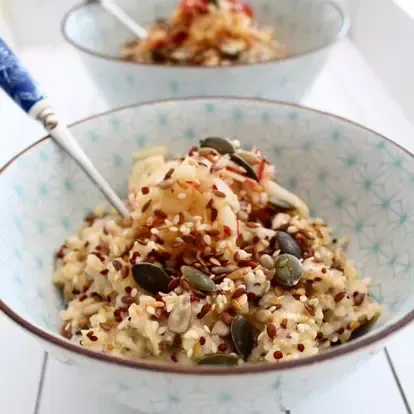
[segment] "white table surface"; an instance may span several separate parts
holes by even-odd
[[[41,347],[36,341],[17,328],[0,314],[0,389],[0,413],[9,414],[117,414],[138,414],[133,410],[126,408],[88,389],[83,388],[65,367],[46,357]],[[353,45],[346,41],[336,48],[304,104],[340,115],[375,129],[409,149],[414,150],[414,127],[406,118]],[[322,398],[312,400],[290,414],[402,414],[411,413],[414,408],[414,325],[397,335],[389,345],[387,353],[383,352],[335,387]],[[107,109],[82,68],[75,52],[68,46],[62,44],[54,47],[33,48],[21,51],[23,60],[47,91],[54,106],[68,123]],[[31,122],[1,94],[0,97],[0,166],[14,154],[43,135],[40,127]]]

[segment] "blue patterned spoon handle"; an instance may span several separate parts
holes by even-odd
[[[65,124],[58,119],[35,80],[31,76],[21,63],[17,57],[0,37],[0,86],[10,97],[19,106],[29,115],[41,122],[50,135],[72,158],[83,170],[95,184],[107,199],[118,211],[123,216],[129,216],[129,212],[125,205],[112,189],[106,181],[100,174],[91,161],[77,142]]]
[[[17,57],[4,41],[4,40],[0,38],[0,86],[10,97],[19,106],[27,113],[35,117],[38,115],[33,113],[36,108],[45,107],[48,103],[40,104],[39,103],[45,100],[45,97],[36,81],[33,79]]]

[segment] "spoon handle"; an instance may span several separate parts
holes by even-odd
[[[41,122],[43,126],[57,143],[68,153],[96,185],[107,199],[118,211],[124,217],[129,216],[129,212],[122,201],[116,194],[97,170],[91,161],[77,142],[65,124],[58,119],[38,85],[25,68],[17,57],[0,37],[0,86],[21,109],[33,118]]]

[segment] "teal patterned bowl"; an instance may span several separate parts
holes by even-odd
[[[288,58],[255,64],[213,68],[199,67],[177,67],[132,63],[121,60],[119,56],[120,47],[127,41],[135,39],[133,35],[94,1],[78,6],[67,13],[62,24],[62,30],[66,40],[78,50],[85,66],[106,102],[111,107],[160,99],[201,96],[239,96],[268,98],[296,102],[300,101],[315,79],[322,68],[333,45],[347,33],[348,22],[339,7],[333,3],[311,0],[254,0],[253,4],[258,22],[263,25],[275,28],[277,39],[287,46],[289,53]],[[148,27],[158,17],[168,17],[177,4],[178,0],[116,0],[118,4],[136,21],[144,27]]]
[[[17,156],[0,171],[0,261],[2,272],[0,309],[18,325],[41,340],[49,353],[79,375],[79,379],[146,413],[257,414],[269,412],[280,414],[301,404],[311,394],[326,392],[329,387],[381,350],[390,336],[414,320],[414,164],[412,155],[392,142],[370,130],[331,115],[287,104],[249,99],[205,98],[158,102],[127,107],[90,118],[70,127],[73,133],[105,177],[120,195],[126,195],[132,152],[148,145],[165,144],[179,153],[207,135],[237,137],[245,146],[258,145],[279,170],[282,183],[298,193],[309,204],[311,211],[327,220],[339,234],[351,236],[350,256],[354,258],[363,275],[372,278],[372,294],[384,307],[383,316],[371,332],[359,339],[312,357],[275,364],[247,366],[221,370],[158,365],[148,362],[130,362],[99,354],[77,347],[59,335],[60,325],[59,312],[64,304],[51,282],[55,249],[67,235],[76,231],[86,213],[102,201],[101,196],[75,164],[48,138],[44,138]]]

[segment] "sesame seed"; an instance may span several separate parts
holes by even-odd
[[[164,178],[164,180],[167,180],[171,178],[174,173],[175,169],[173,168],[171,168],[166,174]]]
[[[276,337],[277,333],[277,329],[275,325],[273,323],[269,323],[266,328],[266,331],[270,339],[272,340]]]
[[[347,292],[341,292],[339,293],[334,296],[334,300],[335,302],[339,302],[345,297],[346,293]]]
[[[99,324],[102,330],[103,329],[105,331],[109,331],[111,330],[111,326],[107,323],[101,323]]]
[[[216,197],[223,198],[227,197],[226,196],[225,193],[222,192],[218,190],[214,190],[213,193]]]
[[[143,206],[141,210],[142,214],[143,213],[146,211],[147,211],[151,204],[152,200],[151,199],[147,201]]]

